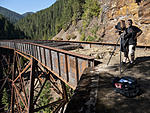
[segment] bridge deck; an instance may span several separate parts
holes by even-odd
[[[9,49],[13,49],[17,52],[22,52],[19,54],[25,55],[23,56],[29,55],[27,56],[32,57],[35,59],[49,70],[56,76],[72,88],[75,89],[80,78],[82,73],[86,67],[90,67],[94,66],[94,58],[92,57],[74,53],[69,51],[63,50],[64,49],[70,49],[75,47],[79,48],[79,44],[75,44],[67,42],[48,41],[38,40],[40,41],[30,40],[2,40],[4,41],[0,41],[0,47],[8,48]]]

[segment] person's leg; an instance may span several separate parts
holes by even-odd
[[[130,63],[133,63],[134,62],[135,54],[135,45],[129,45],[129,51],[130,61],[131,59]]]
[[[124,53],[124,57],[123,62],[126,63],[127,63],[127,60],[130,61],[128,55],[129,47],[127,46],[125,50],[126,50]]]
[[[124,55],[123,62],[126,63],[128,59],[128,52],[124,52]]]

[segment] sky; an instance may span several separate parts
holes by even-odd
[[[56,0],[0,0],[0,6],[8,9],[20,14],[23,14],[27,12],[36,12],[43,9],[47,8],[52,5],[52,4],[56,2]]]

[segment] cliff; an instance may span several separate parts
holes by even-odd
[[[101,5],[100,6],[101,12],[99,16],[97,17],[93,17],[93,18],[89,23],[87,27],[85,28],[83,28],[84,20],[79,20],[76,25],[71,25],[67,31],[62,30],[61,32],[56,35],[53,39],[70,40],[75,40],[94,41],[99,41],[112,43],[116,43],[117,39],[120,36],[114,31],[116,31],[115,26],[118,22],[119,20],[123,19],[127,21],[129,18],[133,20],[133,25],[137,26],[138,27],[143,31],[142,35],[138,37],[138,45],[150,45],[150,32],[149,34],[150,26],[150,0],[97,0],[99,1]]]
[[[137,26],[138,27],[143,31],[142,35],[138,37],[138,44],[141,45],[150,45],[150,32],[149,34],[150,26],[150,0],[111,0],[99,0],[103,3],[102,8],[103,6],[103,11],[101,15],[101,22],[103,27],[103,31],[102,29],[104,35],[103,40],[104,41],[114,42],[114,39],[117,38],[114,27],[116,25],[117,21],[122,20],[120,19],[128,20],[129,18],[133,20],[133,25]]]

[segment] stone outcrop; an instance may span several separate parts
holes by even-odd
[[[150,32],[149,34],[150,28],[150,0],[100,0],[98,1],[102,2],[102,8],[103,10],[101,14],[101,25],[103,26],[102,30],[98,31],[100,32],[105,30],[105,34],[103,38],[103,41],[106,42],[115,42],[115,38],[117,41],[117,37],[120,37],[115,33],[115,29],[114,27],[120,19],[128,20],[129,18],[133,20],[133,25],[137,26],[138,27],[143,31],[142,35],[138,37],[138,45],[150,45]]]
[[[62,40],[73,40],[80,41],[83,34],[85,35],[85,37],[91,36],[95,37],[96,34],[97,40],[96,38],[95,41],[100,41],[112,43],[116,43],[118,37],[119,37],[118,33],[115,33],[116,29],[115,30],[115,25],[117,24],[119,20],[123,19],[127,21],[129,18],[133,20],[133,25],[137,26],[138,27],[143,31],[142,35],[138,37],[138,45],[148,45],[150,46],[150,5],[150,0],[99,0],[100,3],[101,1],[101,13],[99,17],[95,17],[91,20],[89,24],[86,28],[85,31],[82,31],[83,27],[83,20],[78,21],[76,25],[71,25],[67,31],[63,31],[63,30],[54,37],[53,39]],[[96,28],[97,26],[98,28],[98,29],[94,35],[91,31]],[[75,39],[71,38],[70,39],[70,35],[75,35],[76,37]],[[67,38],[65,37],[69,37],[69,39]]]

